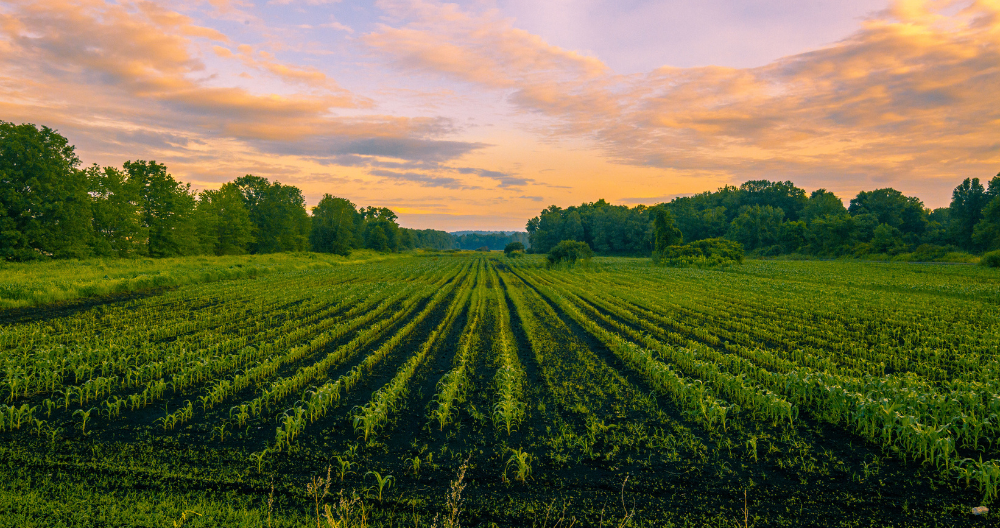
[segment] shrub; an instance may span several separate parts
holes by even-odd
[[[1000,250],[999,250],[986,253],[981,257],[980,264],[984,266],[989,267],[995,268],[1000,267]]]
[[[696,241],[685,245],[669,246],[665,250],[654,254],[654,262],[675,267],[722,267],[743,262],[744,250],[740,243],[721,238],[714,238]]]
[[[520,242],[511,242],[505,246],[504,251],[505,255],[509,257],[519,257],[523,255],[525,251],[524,245]]]
[[[547,256],[548,265],[550,266],[562,263],[566,263],[571,266],[579,260],[584,261],[589,261],[593,256],[593,252],[587,243],[573,240],[564,240],[551,249]]]
[[[490,250],[488,246],[481,246],[475,251],[482,252],[489,252]]]

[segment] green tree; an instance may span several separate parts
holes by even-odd
[[[141,223],[138,188],[129,184],[124,172],[113,167],[101,167],[94,165],[86,170],[89,194],[91,199],[92,227],[93,237],[91,241],[92,250],[95,255],[105,257],[132,257],[146,254],[148,247],[148,228]]]
[[[922,239],[924,243],[944,246],[952,243],[950,231],[950,208],[946,207],[942,207],[933,210],[928,213],[928,227]]]
[[[847,253],[854,241],[856,226],[856,219],[845,212],[837,215],[827,215],[823,217],[813,219],[808,225],[806,235],[809,246],[809,252],[822,255],[841,255]]]
[[[505,256],[519,256],[523,254],[525,250],[524,245],[520,242],[514,242],[507,244],[504,249]]]
[[[851,215],[872,214],[877,220],[875,227],[879,224],[886,224],[899,230],[903,233],[912,233],[916,235],[922,235],[928,227],[927,213],[923,206],[922,201],[915,197],[907,197],[897,190],[890,188],[884,188],[871,191],[862,191],[851,201],[848,210]]]
[[[9,260],[31,260],[48,258],[83,257],[89,254],[90,226],[90,201],[87,194],[87,181],[85,173],[78,169],[79,160],[67,139],[48,127],[37,128],[34,124],[15,125],[0,120],[0,257]]]
[[[305,251],[308,247],[309,241],[310,219],[305,207],[305,200],[301,192],[297,187],[276,182],[272,183],[265,178],[247,174],[231,182],[241,191],[244,203],[254,227],[254,242],[250,244],[250,252],[255,253],[269,253],[287,251]]]
[[[195,195],[188,184],[183,185],[175,180],[167,171],[166,166],[153,161],[126,161],[123,168],[128,176],[127,183],[130,192],[138,196],[139,203],[140,225],[148,231],[146,255],[157,257],[169,257],[193,254],[198,251],[197,237],[194,229],[193,214],[196,203]]]
[[[824,217],[828,215],[840,215],[847,212],[841,199],[834,194],[823,189],[818,189],[811,194],[802,212],[802,219],[808,223],[815,219]]]
[[[784,217],[783,209],[769,206],[746,206],[742,209],[741,214],[734,219],[730,225],[726,238],[741,243],[746,250],[750,251],[779,244],[781,237],[781,227]]]
[[[390,251],[394,252],[400,250],[400,242],[399,227],[396,221],[397,215],[388,208],[369,206],[360,211],[364,224],[364,247],[378,251],[386,252]]]
[[[329,194],[325,194],[318,204],[312,208],[312,219],[309,240],[313,251],[337,254],[347,256],[355,246],[356,239],[355,234],[361,215],[357,210],[355,204],[346,199],[335,197]]]
[[[245,254],[253,240],[253,225],[244,204],[242,194],[238,188],[231,183],[226,183],[218,190],[205,190],[200,193],[195,212],[195,223],[201,253],[219,255],[236,255]]]
[[[377,221],[373,221],[366,224],[365,237],[365,247],[371,249],[382,252],[387,252],[394,249],[390,235],[386,229],[385,222]]]
[[[790,181],[778,182],[773,182],[766,180],[751,180],[742,184],[739,189],[741,194],[740,205],[752,207],[756,206],[765,207],[769,206],[775,209],[782,209],[785,218],[792,221],[798,220],[801,212],[808,202],[805,190],[797,187]]]
[[[971,250],[978,249],[972,238],[975,226],[982,217],[982,210],[988,202],[986,191],[978,178],[967,178],[953,190],[949,216],[950,220],[950,235],[956,245]]]
[[[875,228],[870,244],[872,252],[877,253],[883,253],[891,255],[895,255],[904,251],[906,247],[903,240],[903,235],[900,230],[892,226],[884,223]]]
[[[529,234],[529,240],[532,250],[541,253],[546,253],[560,241],[562,218],[562,211],[559,207],[552,205],[542,211],[540,215],[528,221],[526,228]]]
[[[674,224],[673,214],[661,207],[656,209],[654,216],[654,227],[655,233],[654,252],[659,255],[669,247],[683,243],[683,236],[680,230]]]
[[[988,251],[1000,249],[1000,195],[990,201],[982,210],[982,218],[974,227],[972,238],[973,243],[978,247]]]

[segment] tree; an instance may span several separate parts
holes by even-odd
[[[66,257],[84,257],[89,253],[90,223],[90,202],[88,198],[86,174],[77,168],[80,162],[67,139],[48,127],[37,128],[34,124],[15,125],[0,120],[0,257],[9,260],[29,260]]]
[[[674,226],[674,219],[670,212],[661,207],[656,209],[654,216],[654,227],[655,233],[654,252],[658,254],[664,252],[668,247],[681,244],[683,241],[683,236],[680,230]]]
[[[140,225],[148,231],[146,255],[157,257],[170,257],[192,254],[198,251],[197,239],[193,222],[193,214],[196,203],[195,195],[188,184],[181,185],[168,173],[165,165],[152,161],[125,161],[124,168],[128,177],[127,185],[138,198]]]
[[[830,215],[839,215],[847,212],[841,199],[834,194],[823,189],[818,189],[811,194],[802,212],[802,219],[808,223],[815,219]]]
[[[268,253],[284,251],[302,251],[308,248],[309,241],[310,219],[305,208],[305,200],[300,190],[296,187],[275,182],[273,184],[264,178],[248,174],[231,182],[241,191],[244,203],[254,227],[254,241],[250,246],[251,253]]]
[[[862,191],[851,201],[848,210],[851,215],[872,214],[877,220],[876,226],[880,224],[886,224],[899,230],[903,233],[923,234],[928,226],[927,214],[923,206],[922,201],[915,197],[904,196],[900,191],[890,188],[884,188],[871,191]]]
[[[334,197],[329,194],[325,194],[321,201],[312,210],[313,215],[309,239],[313,251],[337,254],[347,256],[355,246],[355,231],[361,217],[353,203],[343,198]]]
[[[400,251],[400,238],[399,227],[396,221],[397,215],[388,208],[370,206],[360,210],[364,228],[364,247],[382,252],[391,251]]]
[[[950,208],[946,207],[942,207],[933,210],[928,213],[928,227],[922,238],[922,242],[935,245],[944,246],[952,243],[950,231]]]
[[[253,240],[253,225],[244,204],[240,190],[231,183],[226,183],[218,190],[206,190],[201,192],[195,212],[195,224],[201,252],[216,255],[236,255],[245,254]]]
[[[975,226],[982,217],[982,211],[987,202],[986,191],[978,178],[967,178],[953,190],[949,216],[950,220],[950,234],[955,244],[967,249],[978,249],[972,238]]]
[[[739,242],[747,251],[777,245],[781,239],[781,225],[784,218],[784,213],[782,209],[773,207],[769,206],[746,206],[742,209],[741,214],[733,220],[725,238]]]
[[[841,255],[847,252],[853,243],[856,226],[856,219],[845,212],[837,215],[827,215],[823,217],[814,219],[808,225],[806,236],[809,246],[809,253],[825,255]]]
[[[113,167],[101,167],[94,165],[85,170],[91,202],[91,224],[93,235],[91,246],[94,255],[105,257],[132,257],[147,254],[148,228],[142,224],[140,216],[139,197],[137,186],[129,184],[125,173]]]
[[[547,252],[560,241],[562,218],[561,214],[562,210],[558,206],[552,205],[542,211],[539,216],[531,219],[527,224],[526,228],[529,234],[529,240],[532,250],[541,253]]]
[[[385,222],[374,221],[366,224],[365,239],[365,247],[371,249],[382,252],[387,252],[393,249],[391,242],[390,237],[385,228]]]
[[[520,242],[514,242],[507,244],[504,248],[504,252],[505,256],[512,257],[517,257],[523,255],[525,249],[524,245]]]
[[[988,251],[1000,249],[1000,196],[996,196],[982,209],[982,218],[974,227],[972,238],[972,242],[978,247]]]
[[[742,184],[739,189],[742,195],[740,206],[759,206],[764,207],[769,206],[775,209],[781,209],[788,220],[794,221],[799,219],[800,213],[806,205],[808,201],[804,190],[795,186],[791,181],[773,182],[766,180],[751,180]]]
[[[871,242],[871,248],[874,253],[883,253],[893,255],[903,252],[906,247],[902,239],[902,232],[896,228],[884,223],[875,228]]]

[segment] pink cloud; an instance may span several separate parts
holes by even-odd
[[[507,100],[521,111],[552,117],[548,134],[589,138],[599,143],[608,157],[626,164],[730,174],[735,179],[753,175],[820,180],[858,172],[880,177],[963,178],[971,171],[990,174],[1000,163],[995,131],[1000,118],[995,92],[1000,83],[1000,5],[978,0],[955,16],[942,15],[940,3],[917,0],[901,0],[865,23],[861,30],[832,46],[784,58],[761,68],[662,68],[641,76],[616,76],[597,59],[557,48],[520,30],[494,12],[472,13],[453,5],[419,1],[382,3],[397,20],[362,38],[366,44],[404,71],[443,76],[488,89],[513,91]]]

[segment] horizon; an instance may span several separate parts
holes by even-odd
[[[573,0],[541,5],[520,0],[487,0],[458,4],[419,0],[381,0],[365,3],[213,0],[156,4],[97,0],[18,2],[0,4],[0,105],[4,121],[50,126],[67,137],[84,163],[119,166],[126,160],[155,159],[196,189],[210,189],[248,173],[301,188],[310,207],[325,193],[395,210],[403,227],[448,231],[524,231],[524,224],[549,204],[576,205],[602,198],[617,205],[649,205],[750,180],[790,181],[807,190],[826,188],[846,202],[860,191],[891,187],[921,199],[927,208],[947,207],[954,187],[967,177],[987,180],[1000,170],[1000,149],[993,130],[1000,115],[993,88],[1000,84],[1000,4],[981,1],[835,1],[731,3]]]

